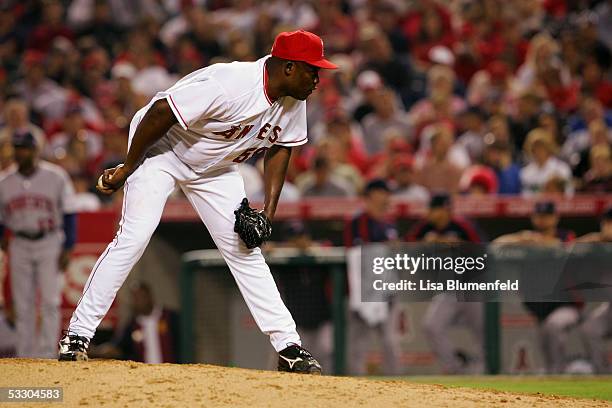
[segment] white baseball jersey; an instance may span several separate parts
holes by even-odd
[[[117,293],[132,268],[142,255],[161,218],[166,201],[176,186],[180,187],[202,220],[227,263],[259,328],[268,335],[274,348],[279,352],[291,343],[301,344],[293,318],[284,304],[260,249],[248,249],[234,231],[234,212],[245,195],[244,181],[235,165],[263,153],[273,145],[294,146],[306,143],[306,102],[283,96],[272,103],[266,95],[265,57],[255,62],[237,62],[213,65],[190,74],[165,91],[158,93],[148,105],[136,113],[130,125],[130,144],[142,118],[156,100],[166,99],[178,121],[148,152],[141,164],[125,182],[122,217],[117,235],[97,261],[83,291],[83,295],[71,319],[69,331],[91,339],[102,318],[108,311]]]
[[[189,74],[167,90],[157,94],[152,101],[135,115],[139,119],[132,122],[136,126],[153,103],[163,98],[167,100],[178,121],[156,145],[154,150],[173,150],[180,159],[198,173],[211,169],[243,162],[251,157],[263,154],[271,145],[296,146],[307,143],[306,103],[288,96],[282,97],[272,102],[266,94],[267,75],[265,69],[266,56],[254,62],[239,62],[215,64]]]
[[[74,188],[67,173],[59,166],[43,161],[39,161],[37,171],[30,177],[26,177],[17,171],[17,167],[13,166],[5,172],[0,180],[0,220],[6,227],[15,232],[38,233],[61,229],[63,224],[63,215],[67,213],[74,213]]]

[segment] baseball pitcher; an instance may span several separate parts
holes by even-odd
[[[254,62],[239,62],[215,64],[189,74],[167,90],[157,94],[148,105],[136,113],[130,125],[128,154],[124,165],[105,170],[98,183],[98,190],[110,194],[125,185],[122,215],[117,234],[94,266],[66,333],[60,342],[59,360],[86,360],[89,341],[133,266],[139,260],[160,220],[166,200],[176,185],[181,188],[209,231],[226,262],[259,328],[270,337],[272,345],[279,354],[279,370],[318,374],[322,371],[319,363],[301,345],[294,321],[281,298],[259,246],[271,234],[270,220],[274,215],[283,184],[292,147],[307,143],[306,100],[319,83],[318,71],[322,68],[332,69],[337,67],[324,58],[322,40],[314,34],[301,31],[279,33],[270,54]],[[252,210],[246,201],[243,180],[237,169],[238,164],[260,154],[265,154],[265,198],[263,211]]]

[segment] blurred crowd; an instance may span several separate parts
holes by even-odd
[[[323,36],[328,57],[341,67],[337,71],[321,73],[320,89],[309,98],[309,142],[294,153],[282,200],[294,200],[309,196],[352,196],[360,194],[368,179],[384,178],[398,197],[427,201],[433,192],[531,195],[543,192],[570,195],[577,192],[598,193],[612,190],[612,84],[611,80],[612,0],[416,0],[279,0],[260,2],[252,0],[10,0],[0,2],[0,169],[11,164],[10,134],[26,129],[45,143],[43,157],[64,167],[75,181],[81,210],[96,209],[102,204],[91,188],[101,170],[122,161],[127,149],[127,133],[132,115],[157,92],[171,86],[178,78],[209,64],[237,60],[254,60],[267,53],[277,32],[305,28]],[[243,169],[250,197],[262,197],[261,165],[255,160]]]

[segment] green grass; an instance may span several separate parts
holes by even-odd
[[[417,377],[404,377],[406,380],[419,383],[440,384],[445,386],[495,390],[517,393],[540,393],[550,395],[565,396],[579,398],[587,398],[612,401],[612,377],[608,376],[593,377],[571,376],[548,376],[544,377],[534,376],[419,376]]]

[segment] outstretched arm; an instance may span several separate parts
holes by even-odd
[[[284,182],[291,153],[291,148],[282,146],[274,145],[266,152],[264,163],[264,177],[265,199],[263,213],[271,220],[274,216],[277,205]]]
[[[150,147],[163,136],[177,121],[175,116],[166,99],[160,99],[151,106],[139,124],[136,130],[126,157],[125,163],[121,166],[105,170],[97,187],[99,191],[105,194],[111,194],[122,186],[131,173],[135,171],[140,161]]]

